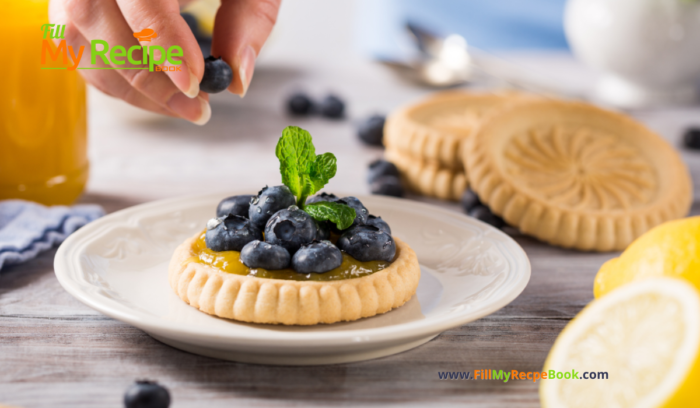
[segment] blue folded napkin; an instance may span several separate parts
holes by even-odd
[[[0,204],[0,272],[4,265],[10,265],[24,262],[35,257],[40,253],[63,241],[66,237],[82,226],[104,215],[104,211],[99,205],[76,205],[71,207],[57,206],[47,207],[36,203],[20,200],[2,200]]]

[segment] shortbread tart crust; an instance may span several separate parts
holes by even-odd
[[[434,162],[442,168],[451,170],[456,173],[464,170],[460,154],[461,144],[478,125],[482,118],[492,110],[525,98],[524,94],[512,93],[473,93],[461,91],[447,91],[438,93],[425,100],[407,105],[393,112],[387,119],[384,135],[384,144],[386,148],[419,160]]]
[[[467,179],[463,170],[455,170],[442,167],[438,162],[426,160],[416,159],[401,152],[388,149],[385,153],[385,158],[389,161],[395,164],[401,173],[407,187],[411,190],[419,194],[426,196],[434,197],[446,200],[459,200],[463,193],[467,187]]]
[[[659,136],[631,118],[582,103],[555,101],[532,101],[509,107],[484,120],[479,128],[465,144],[463,154],[470,186],[493,212],[503,217],[507,223],[543,241],[567,248],[601,251],[622,250],[647,230],[666,221],[686,216],[692,201],[692,184],[685,164],[673,148]]]
[[[297,281],[261,278],[226,273],[209,265],[189,261],[193,255],[192,246],[202,233],[198,233],[182,244],[176,249],[169,266],[169,282],[176,294],[187,303],[203,312],[216,316],[245,322],[292,325],[312,325],[356,320],[384,313],[401,306],[415,294],[420,277],[420,268],[414,251],[399,239],[394,237],[397,249],[397,259],[388,267],[373,274],[358,278],[334,281]]]

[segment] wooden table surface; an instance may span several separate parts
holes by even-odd
[[[514,232],[513,237],[524,248],[533,266],[530,284],[514,302],[484,319],[446,331],[425,345],[397,355],[359,363],[314,367],[264,366],[222,361],[186,353],[160,343],[141,331],[83,306],[60,287],[53,272],[54,249],[25,264],[5,268],[0,275],[0,404],[24,407],[120,407],[124,389],[137,378],[155,379],[170,388],[174,407],[285,406],[466,405],[484,407],[539,406],[537,384],[530,381],[440,381],[436,372],[493,369],[532,371],[541,369],[548,352],[560,331],[592,298],[593,278],[601,264],[617,254],[584,253],[551,247]],[[364,178],[366,164],[382,154],[381,150],[364,147],[354,138],[354,121],[372,112],[386,112],[429,91],[396,80],[388,71],[357,56],[347,47],[339,49],[331,44],[347,44],[348,26],[316,15],[350,11],[318,1],[305,1],[282,10],[279,32],[261,57],[249,95],[242,99],[228,94],[212,97],[213,119],[205,128],[141,113],[96,93],[90,93],[90,135],[91,181],[80,202],[101,204],[110,212],[155,199],[181,195],[245,189],[252,191],[279,181],[273,149],[283,127],[294,123],[311,131],[319,151],[333,151],[339,158],[339,173],[327,190],[367,194]],[[521,69],[518,74],[570,90],[587,91],[596,76],[567,55],[525,53],[509,56]],[[332,90],[349,102],[349,119],[342,121],[288,118],[283,111],[283,98],[294,89],[305,89],[319,96]],[[682,130],[691,124],[700,125],[700,108],[692,107],[640,112],[634,114],[678,147]],[[682,152],[696,181],[696,205],[700,170],[700,154]],[[318,13],[309,18],[309,28],[292,24],[312,9]],[[327,30],[334,35],[317,36],[318,30]],[[433,202],[459,210],[456,204]],[[697,204],[691,213],[700,213]]]

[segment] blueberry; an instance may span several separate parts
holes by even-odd
[[[473,209],[478,206],[482,206],[483,205],[477,195],[471,189],[467,189],[463,194],[460,201],[462,208],[465,213],[469,213]]]
[[[380,260],[389,262],[393,261],[396,251],[396,246],[392,237],[387,233],[374,226],[366,225],[359,225],[349,229],[341,235],[337,242],[337,247],[344,251],[357,260],[363,262],[367,261]]]
[[[321,241],[322,240],[329,240],[330,238],[330,227],[328,222],[326,221],[316,221],[317,228],[316,239],[317,240]]]
[[[263,268],[269,270],[277,270],[287,268],[290,263],[291,257],[288,251],[284,248],[280,246],[271,244],[257,240],[250,242],[244,246],[241,252],[240,258],[243,263],[250,268]]]
[[[312,100],[305,94],[301,93],[298,93],[293,95],[288,99],[287,104],[287,110],[289,114],[303,116],[312,113],[314,108]]]
[[[306,204],[310,204],[318,202],[334,202],[338,200],[339,198],[335,195],[331,193],[329,194],[324,192],[311,197],[310,197],[306,200]]]
[[[386,232],[387,234],[391,235],[391,229],[387,223],[380,217],[377,217],[373,215],[369,215],[366,224],[377,228],[382,231]]]
[[[303,245],[311,243],[316,238],[317,232],[317,226],[315,220],[308,214],[295,206],[292,206],[287,209],[281,210],[274,214],[267,223],[265,229],[265,241],[272,244],[281,246],[293,254]]]
[[[353,196],[349,196],[338,200],[338,202],[346,204],[355,210],[356,216],[352,226],[365,224],[369,213],[360,200]]]
[[[238,195],[226,198],[220,202],[217,208],[216,215],[218,217],[223,217],[227,215],[236,215],[248,218],[249,214],[250,201],[255,196],[251,195]]]
[[[230,66],[223,60],[219,57],[217,58],[210,56],[205,59],[203,78],[200,83],[200,90],[209,93],[218,93],[228,88],[233,78],[233,72]]]
[[[700,149],[700,128],[690,128],[686,130],[684,135],[683,140],[685,147],[692,149]]]
[[[391,196],[398,197],[403,197],[404,193],[404,190],[399,178],[395,176],[382,176],[373,181],[370,185],[370,190],[372,194]]]
[[[214,251],[239,251],[248,243],[255,240],[262,240],[263,238],[261,230],[254,226],[251,221],[243,217],[234,215],[230,215],[220,218],[215,218],[210,220],[207,225],[207,230],[205,234],[205,241],[208,248]]]
[[[337,119],[342,118],[344,115],[345,106],[342,100],[334,95],[329,95],[323,99],[319,108],[322,115],[328,118]]]
[[[330,271],[340,266],[343,258],[341,251],[329,241],[320,241],[303,246],[295,253],[292,259],[292,265],[294,270],[299,273],[322,273]]]
[[[251,201],[249,211],[249,217],[255,226],[262,230],[264,229],[267,222],[275,213],[296,203],[296,199],[287,186],[283,186],[264,187]]]
[[[369,164],[368,171],[367,180],[368,184],[372,183],[378,178],[384,176],[391,176],[400,177],[400,173],[397,167],[392,163],[388,161],[379,159],[380,160],[376,160]]]
[[[170,404],[170,394],[166,388],[154,381],[140,380],[129,386],[124,395],[124,406],[127,408],[168,408]]]
[[[374,115],[362,122],[358,127],[358,136],[360,140],[369,145],[379,146],[383,146],[383,136],[385,120],[385,117],[380,115]]]
[[[469,215],[492,226],[496,228],[502,228],[505,224],[504,220],[500,217],[492,213],[489,208],[483,205],[479,205],[470,210]]]

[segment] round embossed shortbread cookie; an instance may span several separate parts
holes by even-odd
[[[411,104],[397,110],[388,117],[385,127],[384,144],[389,149],[417,159],[436,163],[442,168],[458,171],[463,169],[462,160],[459,153],[461,143],[478,125],[482,117],[492,110],[522,98],[523,94],[505,93],[473,93],[462,91],[440,92],[423,101]]]
[[[177,248],[169,265],[169,281],[172,288],[180,298],[192,306],[208,314],[244,322],[293,325],[311,325],[344,321],[351,321],[384,313],[401,306],[415,294],[420,277],[420,269],[415,252],[406,244],[395,236],[397,258],[385,269],[359,278],[329,281],[301,281],[263,278],[227,273],[213,266],[195,262],[192,258],[194,252],[193,245],[202,233],[198,233]]]
[[[465,145],[463,155],[470,186],[493,211],[523,232],[555,245],[585,250],[609,251],[623,249],[642,233],[660,223],[686,215],[692,202],[692,185],[686,166],[673,148],[660,137],[629,117],[581,103],[557,101],[532,101],[509,107],[486,119]]]
[[[394,163],[399,169],[408,188],[416,193],[430,197],[434,197],[446,200],[459,200],[463,193],[467,187],[467,177],[462,169],[457,170],[443,167],[436,161],[416,159],[404,153],[394,150],[386,150],[385,155],[386,159]]]

